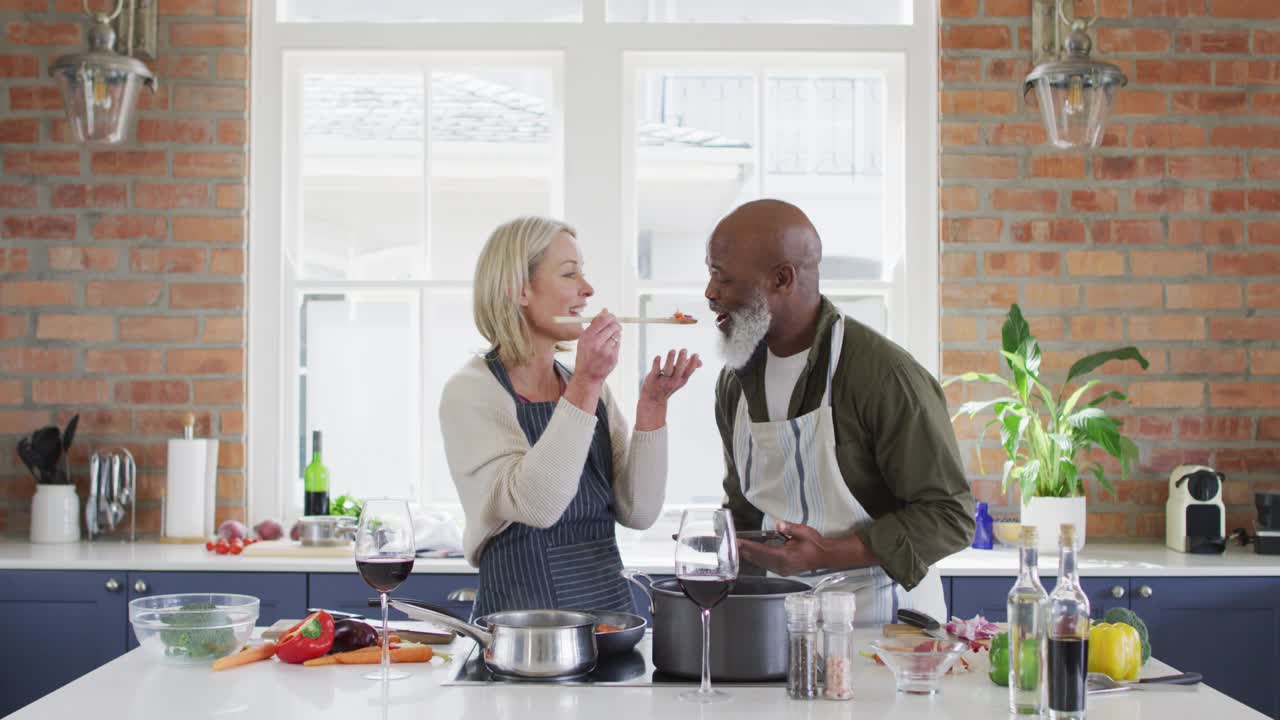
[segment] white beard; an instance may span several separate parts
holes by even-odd
[[[770,310],[763,294],[758,292],[746,307],[730,314],[731,322],[728,336],[722,333],[720,337],[720,351],[727,365],[733,369],[740,369],[748,362],[767,335],[772,319]]]

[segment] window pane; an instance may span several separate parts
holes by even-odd
[[[435,279],[469,280],[473,277],[475,261],[487,237],[496,226],[519,215],[550,215],[555,178],[552,75],[548,69],[524,69],[507,71],[434,72],[431,86],[430,276]]]
[[[767,23],[910,24],[912,15],[911,0],[790,0],[784,3],[777,0],[607,0],[607,18],[609,22],[684,23]]]
[[[765,157],[764,196],[789,200],[807,213],[823,240],[822,275],[826,278],[880,279],[884,275],[886,230],[884,217],[885,195],[883,168],[883,79],[879,77],[847,76],[777,76],[767,78],[765,93],[767,138]]]
[[[637,265],[640,279],[705,281],[705,240],[718,220],[738,204],[755,197],[756,175],[755,80],[749,75],[736,74],[640,72],[637,89],[638,134],[637,139]]]
[[[647,373],[655,355],[664,355],[668,350],[684,348],[700,354],[704,364],[690,379],[689,383],[670,399],[667,413],[670,466],[666,500],[668,504],[720,502],[725,469],[714,409],[716,379],[723,362],[719,353],[719,335],[706,308],[706,299],[696,295],[645,295],[640,298],[641,316],[654,317],[669,316],[678,309],[693,315],[700,321],[695,325],[670,325],[660,324],[640,325],[639,372]]]
[[[285,22],[553,22],[582,22],[582,0],[468,0],[464,2],[451,2],[447,0],[376,0],[372,2],[354,2],[350,0],[280,0],[278,19]]]
[[[309,72],[304,75],[302,92],[301,231],[297,273],[306,279],[405,279],[422,277],[425,265],[423,188],[425,97],[421,73],[353,72]]]
[[[423,498],[425,502],[457,504],[457,493],[448,470],[440,426],[439,407],[441,393],[446,382],[472,356],[485,350],[487,345],[475,328],[472,315],[471,295],[469,291],[442,291],[427,293],[425,304],[427,334],[423,368],[426,400],[426,431],[414,442],[426,444],[427,470],[427,496]]]
[[[833,303],[845,314],[877,331],[882,335],[888,336],[887,311],[883,297],[851,297],[829,296]]]
[[[323,431],[323,458],[331,473],[330,497],[348,493],[363,497],[417,497],[418,480],[421,476],[420,451],[422,436],[419,382],[419,311],[416,293],[392,291],[303,295],[301,309],[302,327],[299,423],[299,479],[309,459],[311,430]],[[300,505],[302,485],[299,481],[294,494]]]

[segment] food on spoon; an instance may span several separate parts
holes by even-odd
[[[601,634],[617,632],[626,629],[621,626],[619,626],[602,623],[596,626],[595,632]]]
[[[673,314],[671,318],[679,324],[696,324],[697,320],[692,316],[677,310]]]

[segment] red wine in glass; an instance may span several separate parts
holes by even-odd
[[[709,610],[715,607],[727,597],[734,585],[736,578],[715,574],[683,575],[677,579],[685,595],[693,602],[701,608]]]
[[[357,559],[356,564],[363,579],[371,588],[380,593],[389,593],[398,587],[411,573],[414,563],[414,559],[406,559],[399,557],[389,557],[385,558],[377,558]]]

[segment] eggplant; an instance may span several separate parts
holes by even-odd
[[[346,652],[372,646],[377,645],[379,637],[378,632],[370,625],[364,621],[353,619],[341,619],[334,622],[334,639],[331,653]]]

